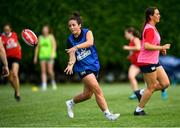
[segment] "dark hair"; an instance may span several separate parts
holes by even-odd
[[[77,21],[78,25],[81,24],[81,26],[83,22],[79,12],[75,11],[76,12],[73,12],[69,19],[70,20],[68,21],[73,20]]]
[[[154,10],[158,9],[156,8],[158,7],[148,7],[145,12],[145,19],[144,26],[152,19],[149,17],[154,15]]]
[[[132,33],[133,36],[140,38],[140,32],[134,28],[132,27],[130,27],[125,30],[126,31],[129,33]]]

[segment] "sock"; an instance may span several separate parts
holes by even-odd
[[[111,114],[109,110],[110,109],[106,109],[103,113],[106,115],[107,115]]]
[[[140,102],[141,97],[140,92],[140,90],[138,90],[134,91],[134,92]]]
[[[165,89],[160,90],[163,92],[165,92]]]
[[[54,80],[52,80],[51,83],[53,86],[56,86],[56,81]]]
[[[70,100],[70,101],[72,105],[75,105],[75,103],[73,99]]]
[[[145,89],[140,89],[140,95],[142,96],[144,93]]]
[[[142,108],[138,106],[136,108],[136,112],[140,112],[143,111],[143,108]]]
[[[42,82],[42,87],[47,87],[47,83],[46,82]]]

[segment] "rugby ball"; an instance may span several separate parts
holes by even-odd
[[[36,46],[38,41],[38,39],[35,33],[29,29],[23,29],[21,34],[22,38],[27,45],[32,46]]]

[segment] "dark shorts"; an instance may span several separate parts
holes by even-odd
[[[84,70],[86,71],[78,72],[77,73],[80,79],[82,79],[86,76],[93,73],[97,79],[98,77],[99,72],[97,71],[98,72],[90,70]]]
[[[156,71],[156,68],[162,65],[159,63],[156,64],[151,64],[143,66],[140,66],[140,69],[142,73],[150,73]]]
[[[19,64],[20,63],[20,59],[11,57],[8,57],[7,59],[8,63],[8,67],[11,71],[13,63],[18,63]]]

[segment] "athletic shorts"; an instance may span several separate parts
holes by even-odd
[[[50,64],[54,64],[54,59],[50,58],[43,58],[39,59],[41,64],[41,62],[46,62]]]
[[[93,73],[97,79],[98,77],[99,72],[97,71],[98,72],[90,70],[84,70],[86,71],[78,72],[77,73],[80,79],[82,79],[86,76]]]
[[[151,64],[143,66],[140,66],[140,69],[142,73],[150,73],[156,71],[157,67],[161,66],[161,64],[159,63],[155,64]]]
[[[13,63],[18,63],[19,64],[20,63],[20,59],[11,57],[7,57],[8,65],[8,67],[11,71]]]

